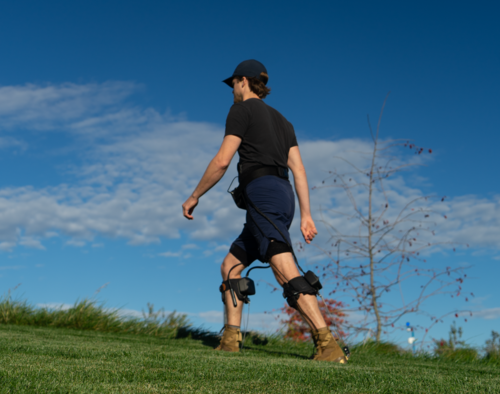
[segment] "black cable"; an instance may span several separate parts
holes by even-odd
[[[271,262],[269,262],[270,266],[280,274],[278,275],[280,275],[283,282],[284,283],[288,283],[288,280],[283,273],[281,273],[277,267]]]
[[[231,268],[228,273],[227,278],[228,282],[229,280],[230,274],[232,270],[236,267],[240,265],[243,265],[243,263],[238,263],[240,264],[237,264],[232,267]]]
[[[248,277],[250,272],[255,269],[266,269],[271,268],[270,264],[269,266],[259,266],[253,267],[247,271],[246,277]]]
[[[297,303],[297,309],[300,314],[307,323],[316,331],[318,330],[316,326],[315,326],[313,322],[303,311]]]
[[[237,307],[237,303],[236,299],[230,280],[229,281],[231,271],[236,267],[240,265],[243,265],[243,263],[239,263],[239,264],[233,266],[229,271],[227,276],[227,280],[230,292],[232,298],[233,304],[235,308]]]

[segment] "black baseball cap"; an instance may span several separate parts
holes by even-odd
[[[263,72],[267,75],[267,71],[264,65],[258,61],[253,59],[251,59],[242,62],[237,66],[232,76],[222,81],[232,88],[232,80],[237,76],[244,77],[242,76],[249,77],[254,77],[260,80],[265,84],[267,84],[267,78],[263,78],[260,74]]]

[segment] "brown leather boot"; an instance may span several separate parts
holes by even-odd
[[[343,351],[337,343],[335,339],[327,326],[318,330],[311,330],[312,337],[317,351],[316,355],[313,358],[313,360],[322,361],[328,361],[340,363],[346,363],[347,361]]]
[[[242,341],[242,335],[240,329],[232,327],[226,324],[224,327],[224,331],[221,340],[220,345],[213,350],[219,350],[231,352],[239,352],[240,348],[240,344]]]

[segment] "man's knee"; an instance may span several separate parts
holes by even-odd
[[[230,263],[226,257],[223,261],[221,265],[221,275],[224,280],[227,279],[227,276],[232,266],[231,267]]]
[[[221,275],[224,281],[228,279],[229,272],[231,271],[231,278],[234,278],[239,276],[244,269],[246,267],[242,265],[237,265],[241,263],[235,256],[230,253],[228,253],[228,254],[224,259],[222,264],[221,265]]]

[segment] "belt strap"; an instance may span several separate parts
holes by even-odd
[[[246,174],[239,175],[239,183],[244,190],[247,185],[252,181],[263,176],[272,175],[280,177],[280,178],[289,180],[288,169],[280,167],[266,166],[267,167],[262,167],[252,171]]]

